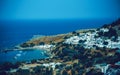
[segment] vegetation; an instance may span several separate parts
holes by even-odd
[[[64,34],[53,36],[46,36],[39,39],[37,39],[31,40],[27,42],[20,45],[22,47],[32,47],[36,45],[39,45],[52,44],[57,46],[51,51],[52,56],[51,58],[41,59],[40,58],[39,62],[36,60],[32,60],[30,64],[37,65],[35,64],[40,64],[38,65],[33,67],[27,68],[29,69],[24,68],[20,68],[23,67],[25,65],[29,65],[24,63],[23,64],[19,63],[19,62],[15,64],[10,63],[6,63],[2,65],[0,65],[0,75],[104,75],[100,68],[94,66],[98,65],[102,64],[102,65],[106,64],[110,64],[111,65],[107,71],[108,72],[115,69],[116,74],[114,75],[120,74],[119,67],[120,69],[120,65],[114,65],[117,64],[115,63],[120,61],[120,52],[116,50],[119,50],[117,49],[113,49],[105,47],[98,47],[97,45],[93,45],[93,47],[91,48],[85,48],[83,43],[87,40],[79,40],[79,44],[68,44],[64,43],[65,40],[70,37],[74,35],[75,36],[79,36],[80,33],[93,32],[95,31],[93,30],[88,30],[80,32],[78,31],[73,31],[72,33]],[[119,36],[119,30],[117,30],[120,25],[120,18],[119,20],[109,25],[104,25],[102,28],[107,28],[109,29],[108,32],[107,32],[99,31],[100,30],[101,28],[98,29],[98,35],[94,36],[97,38],[97,37],[101,37],[104,39],[108,38],[112,40],[113,41],[117,41],[117,39]],[[54,68],[51,64],[51,66],[45,66],[42,64],[46,63],[50,63],[52,62],[56,63],[59,62],[62,64],[58,65],[54,65]],[[16,69],[17,67],[17,71],[15,72],[7,72],[5,71],[9,71],[12,69]],[[109,42],[107,41],[105,41],[101,44],[108,45]],[[116,27],[117,25],[117,29]]]

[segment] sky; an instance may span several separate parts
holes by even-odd
[[[3,20],[31,20],[48,19],[90,19],[113,18],[120,18],[120,1],[118,0],[0,0],[0,19]]]

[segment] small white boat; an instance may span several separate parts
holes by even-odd
[[[16,55],[14,58],[15,59],[17,59]]]
[[[22,55],[20,54],[16,54],[17,57],[18,55],[18,57]]]
[[[24,51],[19,51],[19,53],[22,53]]]

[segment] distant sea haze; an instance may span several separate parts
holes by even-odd
[[[80,20],[41,20],[27,21],[23,20],[19,21],[0,21],[0,36],[1,34],[0,41],[0,49],[3,49],[15,46],[16,45],[26,41],[30,39],[34,35],[53,35],[65,33],[71,32],[76,30],[85,29],[94,28],[98,28],[105,24],[108,24],[114,21],[113,19],[94,19],[86,20],[82,20],[78,19]]]

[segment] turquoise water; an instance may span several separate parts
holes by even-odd
[[[20,51],[22,50],[17,51],[19,50],[15,51],[1,52],[0,55],[0,63],[9,62],[16,63],[14,62],[20,61],[18,62],[26,61],[24,62],[29,61],[30,61],[34,59],[37,59],[35,60],[40,59],[48,57],[44,54],[46,52],[42,50],[34,50],[30,49],[32,50],[26,50],[22,51],[24,50]]]

